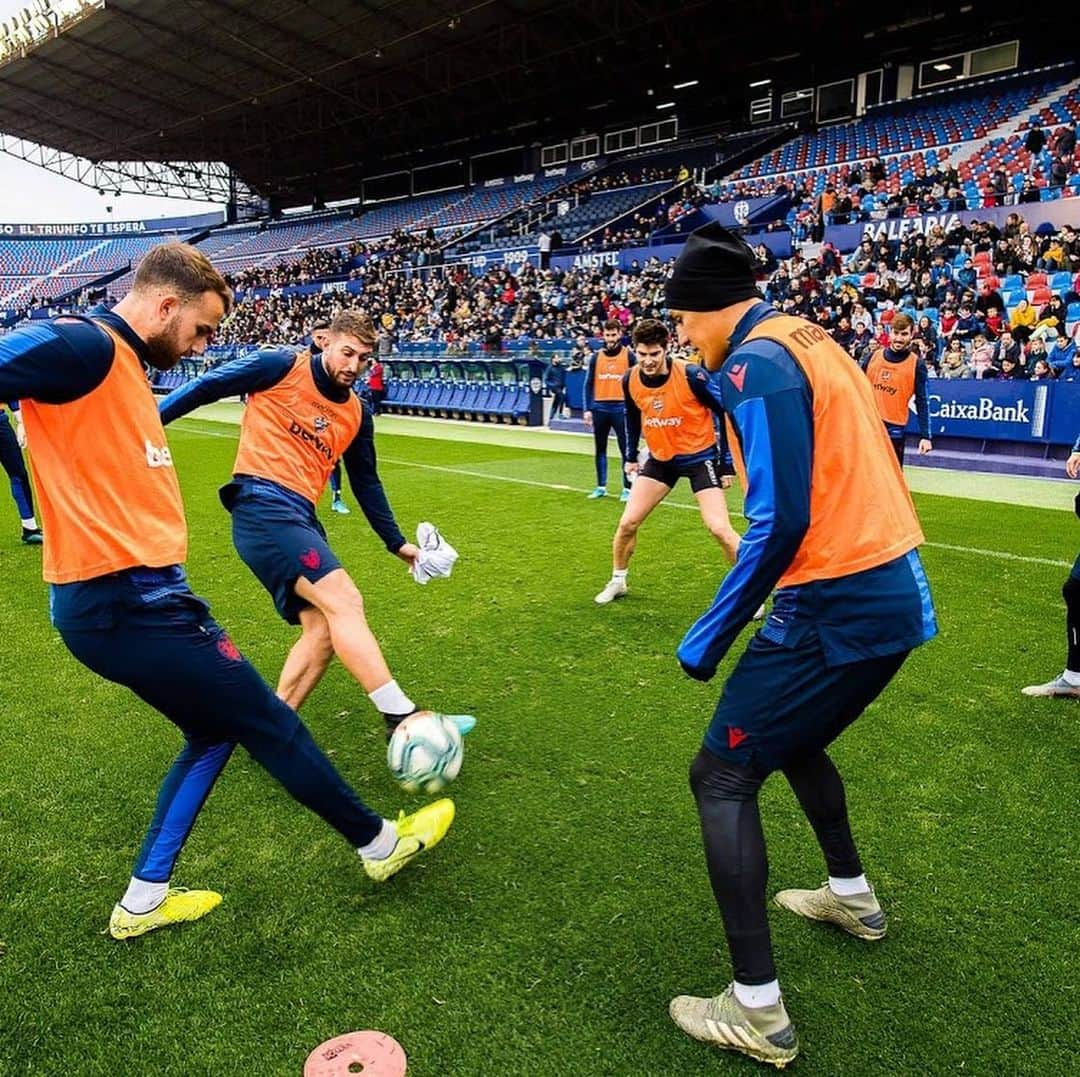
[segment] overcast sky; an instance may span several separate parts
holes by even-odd
[[[99,196],[95,190],[4,153],[0,153],[0,223],[28,222],[33,223],[149,219],[200,213],[220,209],[220,205],[137,195]],[[27,5],[25,0],[0,0],[0,20]]]

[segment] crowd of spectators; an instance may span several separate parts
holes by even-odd
[[[989,222],[956,225],[948,234],[941,228],[896,242],[865,240],[856,251],[844,258],[828,243],[809,259],[798,253],[770,268],[763,246],[757,249],[766,298],[783,311],[805,317],[824,328],[856,359],[864,359],[871,350],[887,341],[889,323],[903,309],[915,320],[915,340],[932,376],[951,378],[992,378],[1080,380],[1080,319],[1070,324],[1068,305],[1080,302],[1080,232],[1068,225],[1059,231],[1033,232],[1016,212],[1001,229]],[[1003,292],[1003,279],[1018,275],[1023,280],[1023,297],[1007,306]],[[1052,292],[1047,286],[1048,274],[1068,274],[1069,285]]]
[[[382,351],[404,342],[430,342],[458,352],[470,345],[480,345],[488,352],[500,352],[512,341],[561,339],[571,342],[579,336],[598,336],[604,320],[615,318],[628,325],[639,317],[658,317],[663,303],[663,284],[668,267],[654,258],[643,264],[633,263],[626,272],[610,266],[569,269],[541,269],[529,263],[516,271],[501,266],[476,277],[461,265],[430,268],[426,273],[396,270],[387,259],[373,259],[358,269],[364,290],[358,299],[341,290],[304,295],[245,296],[215,336],[218,343],[264,344],[297,342],[309,336],[315,323],[347,305],[360,304],[376,321],[386,342],[379,344]]]
[[[450,243],[465,229],[459,227],[436,235],[433,229],[414,233],[398,229],[387,237],[340,246],[308,249],[301,254],[280,255],[272,262],[224,274],[228,283],[237,290],[259,287],[278,288],[321,280],[354,279],[358,276],[358,266],[364,259],[378,257],[387,261],[394,269],[409,266],[423,267],[443,263],[443,246]]]

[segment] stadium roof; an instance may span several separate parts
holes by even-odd
[[[402,157],[422,149],[431,163],[477,151],[476,137],[486,133],[491,149],[664,117],[654,110],[680,78],[702,80],[687,108],[701,121],[727,115],[739,124],[746,113],[747,80],[795,63],[806,86],[879,66],[885,42],[867,40],[868,30],[889,18],[850,0],[780,0],[754,7],[695,0],[667,3],[625,0],[110,0],[105,7],[0,68],[0,131],[97,161],[225,161],[255,191],[287,201],[355,197],[360,179],[425,162]],[[904,15],[924,35],[923,53],[947,40],[944,29],[959,19],[972,29],[954,5],[914,3]],[[933,11],[949,6],[951,22]],[[978,31],[989,32],[985,12]]]

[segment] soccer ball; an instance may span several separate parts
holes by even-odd
[[[394,776],[408,792],[436,793],[445,788],[459,773],[463,759],[463,739],[456,725],[444,716],[430,711],[422,711],[405,718],[397,727],[391,737],[387,751],[388,764]]]

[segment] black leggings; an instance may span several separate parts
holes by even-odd
[[[757,796],[766,775],[724,760],[703,747],[690,768],[690,782],[698,807],[710,882],[723,918],[736,980],[746,985],[764,984],[776,979],[766,909],[768,864]],[[850,878],[863,874],[850,827],[842,778],[825,752],[788,765],[783,771],[810,822],[825,857],[830,877]]]

